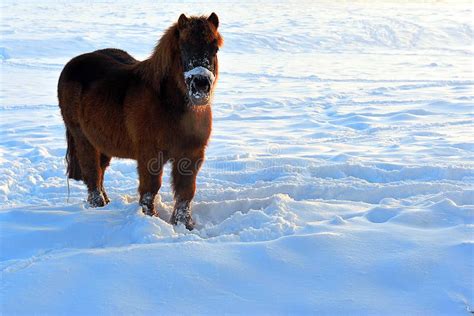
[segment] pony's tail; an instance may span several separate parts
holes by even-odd
[[[76,180],[82,180],[82,173],[80,167],[78,158],[76,152],[76,147],[74,139],[70,132],[68,128],[66,128],[67,147],[66,158],[65,156],[67,167],[67,174],[68,178]]]

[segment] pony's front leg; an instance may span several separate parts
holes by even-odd
[[[142,208],[142,210],[146,215],[153,216],[158,216],[154,206],[154,201],[155,197],[159,190],[161,186],[162,180],[162,173],[163,169],[164,161],[163,155],[158,155],[158,157],[149,158],[145,158],[138,160],[139,186],[139,190],[140,198],[139,203]]]
[[[175,204],[173,213],[170,221],[174,226],[181,222],[189,230],[193,229],[195,224],[191,215],[191,202],[194,196],[196,189],[196,177],[203,160],[203,153],[191,158],[187,157],[183,157],[174,161],[172,174],[175,199]]]

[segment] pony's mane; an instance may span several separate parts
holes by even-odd
[[[155,47],[150,57],[137,65],[137,69],[140,75],[156,89],[159,89],[162,79],[167,76],[173,76],[179,73],[180,63],[179,59],[178,30],[178,22],[176,22],[166,30]],[[223,43],[223,39],[219,32],[211,25],[211,29],[216,36],[217,41],[219,48]],[[189,18],[191,21],[196,20],[207,20],[207,17],[203,16],[193,16]]]
[[[155,47],[152,54],[149,58],[138,64],[137,70],[140,75],[155,88],[159,88],[161,80],[170,73],[172,66],[175,65],[174,61],[179,51],[176,33],[178,32],[177,26],[177,22],[167,29]]]

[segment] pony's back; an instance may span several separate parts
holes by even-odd
[[[99,53],[108,56],[112,58],[116,61],[120,63],[129,65],[136,64],[138,61],[129,54],[126,52],[122,50],[113,48],[106,48],[108,49],[104,49],[95,51],[95,53]]]

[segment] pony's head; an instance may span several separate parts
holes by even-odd
[[[185,84],[187,94],[192,105],[207,105],[210,101],[218,70],[217,54],[219,47],[223,44],[223,39],[217,30],[219,23],[218,17],[214,12],[208,17],[187,17],[182,13],[177,23],[179,52],[183,71],[182,78]]]

